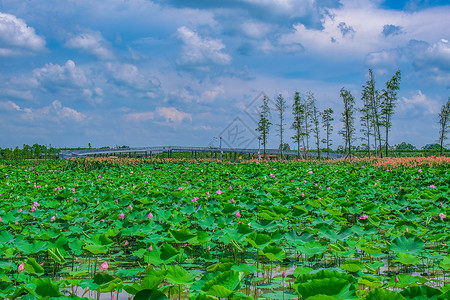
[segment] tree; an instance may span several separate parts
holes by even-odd
[[[266,157],[266,148],[267,140],[269,132],[270,125],[272,125],[273,124],[269,122],[269,119],[270,109],[268,104],[270,99],[265,96],[263,98],[263,103],[261,106],[260,119],[258,123],[258,127],[256,130],[260,133],[259,137],[263,146],[263,150],[264,158]]]
[[[440,129],[439,134],[440,154],[441,155],[443,155],[443,146],[444,140],[448,139],[447,135],[450,129],[450,96],[445,105],[442,106],[441,111],[439,114],[439,123]]]
[[[304,106],[305,107],[304,112],[304,132],[303,134],[306,139],[306,145],[305,152],[306,150],[306,155],[308,155],[309,149],[309,139],[311,131],[312,124],[311,123],[312,112],[312,108],[308,103],[310,103],[310,99],[314,97],[312,93],[313,92],[308,91],[307,94],[307,102]]]
[[[388,81],[386,83],[386,88],[382,90],[382,94],[381,96],[382,100],[381,105],[381,120],[382,124],[385,128],[385,155],[388,156],[388,149],[389,145],[388,140],[389,136],[389,132],[392,125],[391,122],[392,115],[393,115],[397,100],[397,92],[399,88],[401,78],[401,74],[400,70],[397,70],[393,77]]]
[[[361,131],[367,144],[367,148],[369,159],[370,157],[370,138],[372,127],[375,131],[376,128],[373,115],[374,110],[372,106],[376,103],[375,98],[378,98],[378,93],[375,88],[375,83],[371,68],[369,70],[369,79],[363,87],[361,98],[363,102],[363,107],[359,110],[361,114],[360,120],[362,127]],[[377,136],[374,131],[375,150],[377,147]]]
[[[332,118],[333,110],[330,108],[327,109],[325,109],[322,113],[322,125],[325,130],[326,138],[322,141],[327,144],[326,145],[327,154],[327,158],[329,158],[329,152],[331,144],[331,140],[330,137],[333,130],[333,125],[332,127],[331,123],[334,119]]]
[[[343,129],[338,133],[343,136],[344,140],[344,148],[346,153],[351,156],[351,152],[352,148],[351,143],[354,138],[355,127],[354,126],[354,98],[350,92],[344,88],[340,89],[340,95],[343,101],[344,106],[344,110],[342,114],[342,118],[340,120],[343,124]]]
[[[414,151],[418,149],[413,145],[408,143],[408,144],[405,142],[403,142],[395,146],[395,150],[398,151]]]
[[[293,141],[297,144],[297,157],[302,157],[300,150],[300,141],[301,141],[303,137],[303,133],[304,111],[304,105],[300,97],[299,92],[295,92],[294,101],[292,109],[294,120],[291,126],[291,129],[294,129],[295,133],[293,137],[292,136]]]
[[[284,113],[287,107],[285,99],[283,98],[281,94],[279,94],[275,103],[275,108],[279,115],[279,119],[278,128],[278,136],[280,136],[280,145],[281,159],[283,159],[283,138],[284,126],[287,124],[284,124]]]
[[[319,122],[320,113],[317,109],[316,102],[316,100],[313,93],[309,92],[307,96],[308,101],[307,104],[311,112],[311,116],[312,128],[311,130],[316,141],[315,141],[317,152],[317,156],[319,160],[320,158],[320,120]]]

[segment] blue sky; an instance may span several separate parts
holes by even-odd
[[[405,141],[418,147],[435,142],[438,136],[437,114],[450,95],[450,6],[448,1],[339,0],[108,0],[100,1],[26,0],[0,0],[0,147],[11,147],[37,143],[61,147],[130,145],[136,146],[179,145],[205,146],[218,144],[217,136],[222,136],[224,144],[233,147],[257,147],[254,130],[257,126],[253,115],[263,93],[273,99],[281,93],[291,106],[295,90],[304,96],[309,91],[314,93],[320,110],[331,108],[335,111],[333,147],[342,144],[342,138],[336,134],[342,128],[339,120],[342,109],[339,91],[344,86],[352,92],[359,108],[361,87],[367,79],[368,69],[372,67],[379,90],[398,68],[402,73],[401,88],[392,127],[390,143],[395,144]],[[268,147],[277,147],[279,141],[272,127]],[[290,126],[292,118],[288,110],[286,123]],[[290,137],[292,133],[288,128],[284,136]],[[278,122],[274,114],[272,123]]]

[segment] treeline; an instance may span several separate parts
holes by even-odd
[[[384,88],[379,91],[376,87],[375,80],[371,69],[369,69],[369,79],[362,87],[360,108],[357,108],[354,96],[344,86],[340,91],[340,98],[343,106],[343,110],[339,117],[342,126],[337,133],[343,137],[343,145],[336,150],[351,156],[356,152],[363,153],[369,157],[374,156],[378,157],[389,156],[391,151],[406,151],[389,143],[389,137],[392,127],[392,120],[398,100],[397,94],[400,88],[401,74],[400,69],[386,82]],[[290,137],[297,146],[298,156],[302,156],[301,148],[307,157],[310,151],[315,151],[320,159],[321,152],[325,151],[328,157],[331,150],[334,115],[334,111],[330,107],[319,112],[313,92],[307,92],[305,97],[301,97],[299,92],[295,92],[291,112],[294,120],[290,126],[294,131],[294,135]],[[259,133],[258,138],[262,144],[265,155],[269,133],[272,125],[276,125],[276,134],[280,139],[279,147],[282,155],[284,150],[289,148],[286,142],[284,133],[286,128],[285,118],[288,107],[285,99],[280,93],[275,101],[275,110],[278,115],[278,123],[273,124],[269,121],[270,117],[269,99],[265,96],[260,109],[260,118],[256,129]],[[450,129],[450,96],[447,103],[443,105],[439,114],[439,130],[437,144],[423,146],[421,150],[427,152],[434,151],[438,146],[441,156],[445,150],[444,143]],[[357,134],[356,124],[359,120],[361,136]],[[362,141],[360,145],[355,147],[356,140]],[[412,153],[418,149],[410,149]]]
[[[21,159],[53,159],[58,158],[60,152],[68,150],[81,150],[92,149],[90,142],[88,147],[66,148],[55,148],[51,146],[41,145],[36,143],[32,146],[25,144],[20,149],[18,146],[14,148],[0,148],[0,159],[8,160]],[[113,149],[129,148],[129,146],[117,146]],[[109,146],[99,147],[98,149],[112,149]]]

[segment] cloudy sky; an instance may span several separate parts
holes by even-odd
[[[418,147],[435,142],[438,136],[437,113],[450,95],[450,6],[448,0],[197,0],[0,0],[0,147],[11,147],[37,143],[61,147],[85,147],[90,143],[95,147],[120,145],[139,146],[178,145],[205,146],[218,143],[214,137],[222,136],[225,145],[236,147],[257,147],[254,130],[257,126],[254,114],[264,94],[273,99],[281,93],[291,106],[294,93],[298,90],[303,97],[309,91],[315,94],[320,111],[330,107],[335,111],[335,133],[341,128],[339,120],[342,109],[339,91],[343,86],[351,91],[359,107],[361,87],[367,79],[368,68],[373,68],[378,89],[382,89],[386,81],[399,69],[403,74],[392,128],[391,145],[405,141]],[[277,148],[278,140],[273,127],[269,146]],[[342,139],[334,134],[333,148],[343,143]],[[286,124],[290,125],[292,118],[288,110]],[[289,129],[284,136],[292,136]]]

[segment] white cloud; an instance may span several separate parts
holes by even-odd
[[[450,18],[446,17],[450,14],[450,7],[442,7],[438,9],[428,9],[412,13],[403,11],[387,10],[378,7],[372,2],[368,0],[355,1],[345,0],[342,6],[336,9],[329,9],[327,13],[322,16],[322,29],[307,28],[303,23],[298,23],[293,26],[291,33],[282,35],[280,39],[282,43],[287,44],[296,42],[302,44],[308,52],[315,54],[338,57],[340,59],[348,59],[363,58],[369,53],[392,49],[406,45],[412,39],[421,40],[431,43],[446,36],[450,36]],[[401,29],[401,34],[386,35],[386,25]]]
[[[189,28],[183,26],[178,28],[177,33],[178,38],[183,42],[183,51],[179,63],[184,64],[199,64],[212,63],[221,65],[225,65],[231,63],[231,56],[223,52],[225,46],[220,39],[203,38]]]
[[[83,70],[75,65],[75,63],[71,60],[67,60],[64,66],[59,65],[50,63],[39,69],[35,69],[33,73],[35,78],[45,87],[51,89],[55,89],[62,88],[71,87],[75,86],[80,87],[84,86],[88,84],[88,80]]]
[[[160,116],[166,119],[166,123],[177,125],[180,124],[185,120],[193,121],[192,120],[192,115],[178,110],[174,107],[160,107],[156,109],[156,113]]]
[[[398,106],[400,114],[410,117],[414,115],[422,114],[429,115],[436,115],[440,110],[441,105],[438,101],[429,97],[425,95],[422,91],[418,90],[413,94],[409,97],[402,97],[399,101]]]
[[[59,100],[54,100],[50,105],[35,109],[31,108],[24,108],[21,117],[28,121],[50,121],[54,122],[69,121],[74,121],[79,122],[87,118],[87,116],[76,110],[68,107],[64,107]]]
[[[100,32],[93,32],[89,33],[83,33],[71,38],[66,42],[66,46],[72,48],[76,48],[95,56],[101,59],[106,60],[113,59],[114,55],[110,49],[110,45],[103,37]]]
[[[150,97],[154,96],[154,94],[160,87],[160,83],[158,79],[151,75],[142,73],[137,66],[131,64],[125,63],[112,63],[108,62],[106,65],[106,69],[108,72],[108,76],[110,76],[119,86],[124,85],[130,88],[140,90],[138,91],[144,92],[144,96]]]
[[[155,115],[155,113],[153,112],[142,112],[138,113],[130,113],[125,115],[125,118],[129,121],[139,122],[154,119]]]
[[[21,111],[21,108],[15,103],[11,101],[8,101],[4,102],[0,102],[0,110],[5,111]]]
[[[13,15],[0,12],[0,55],[6,56],[15,55],[29,54],[40,51],[45,50],[45,40],[36,34],[34,28],[30,27],[22,20]]]

